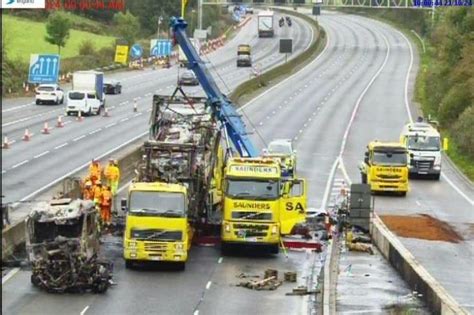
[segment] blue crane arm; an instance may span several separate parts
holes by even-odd
[[[187,23],[181,18],[172,17],[170,24],[173,30],[175,39],[181,47],[188,60],[188,66],[196,75],[209,100],[213,113],[226,129],[228,137],[232,142],[234,146],[242,157],[255,157],[259,155],[258,152],[251,141],[246,130],[245,125],[241,117],[237,112],[233,103],[221,92],[206,66],[198,54],[187,36],[186,31]]]

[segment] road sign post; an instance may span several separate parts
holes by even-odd
[[[32,54],[30,57],[30,64],[28,78],[28,83],[57,83],[58,79],[60,64],[60,56],[56,54],[41,55],[39,54]]]
[[[142,57],[143,53],[143,49],[140,44],[134,44],[131,48],[130,50],[130,54],[133,60],[134,59],[138,59]]]
[[[285,55],[285,62],[287,62],[287,59],[288,53],[292,53],[292,39],[280,39],[280,45],[279,47],[280,53],[284,53]]]

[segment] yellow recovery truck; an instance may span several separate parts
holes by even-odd
[[[372,192],[397,192],[405,196],[408,190],[408,153],[405,146],[397,142],[385,142],[373,141],[368,144],[364,161],[359,167],[361,174],[362,183],[369,184]]]
[[[220,132],[210,114],[206,111],[203,98],[188,98],[182,100],[172,97],[154,95],[151,119],[150,140],[145,142],[143,160],[138,169],[136,178],[129,188],[128,202],[124,205],[127,211],[124,238],[124,257],[127,269],[136,261],[164,261],[175,262],[184,270],[196,224],[204,220],[209,221],[215,220],[214,214],[220,203],[220,194],[217,185],[221,180],[219,169],[222,165],[222,161],[216,161],[223,156],[218,153],[220,146]]]
[[[223,253],[228,252],[235,245],[241,245],[262,246],[267,248],[273,253],[278,253],[282,235],[290,234],[295,224],[305,222],[305,212],[307,200],[305,180],[299,179],[286,179],[282,177],[279,160],[270,158],[229,158],[226,164],[224,176],[224,204],[221,239]]]

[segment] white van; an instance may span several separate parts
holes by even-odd
[[[81,111],[81,115],[85,115],[89,116],[93,114],[95,115],[99,115],[104,107],[103,100],[99,99],[94,91],[71,91],[67,93],[67,104],[66,113],[68,116],[72,114],[77,114]]]

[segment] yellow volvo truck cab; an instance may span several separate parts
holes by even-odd
[[[368,144],[364,162],[359,166],[361,173],[362,183],[366,183],[370,185],[372,192],[396,192],[406,196],[408,189],[408,154],[405,146],[396,142],[385,142],[373,141]]]
[[[166,261],[179,263],[184,270],[193,234],[193,230],[188,219],[187,189],[183,185],[154,182],[152,183],[131,183],[129,190],[125,230],[124,235],[124,256],[127,269],[136,261]]]
[[[282,234],[289,234],[296,224],[305,221],[306,197],[306,190],[305,181],[300,179],[286,180],[282,178],[279,161],[269,158],[230,158],[226,163],[224,182],[224,204],[221,239],[223,252],[227,252],[233,245],[248,245],[265,247],[273,253],[278,253]]]

